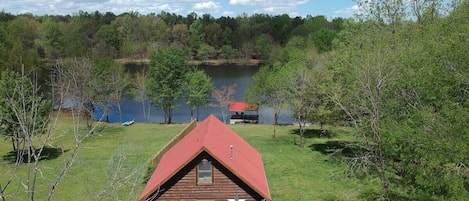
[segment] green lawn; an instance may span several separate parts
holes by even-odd
[[[346,178],[343,173],[346,164],[339,157],[326,154],[329,145],[336,145],[343,141],[352,140],[349,129],[339,128],[332,129],[332,136],[328,138],[320,138],[313,132],[309,132],[305,148],[301,149],[294,143],[300,140],[295,131],[298,127],[290,126],[276,126],[277,138],[272,138],[274,125],[228,125],[235,131],[260,151],[263,157],[264,163],[273,200],[360,200],[360,192],[365,192],[371,188],[371,184],[365,185],[355,180]],[[123,127],[118,124],[108,125],[102,125],[104,129],[98,132],[83,142],[77,159],[54,194],[53,200],[95,200],[100,192],[106,192],[98,199],[111,200],[111,198],[122,200],[136,200],[144,186],[141,179],[145,174],[148,160],[175,135],[184,128],[185,124],[166,125],[156,124],[143,124],[137,123],[128,127]],[[65,154],[61,154],[40,162],[40,172],[36,194],[36,200],[42,200],[46,197],[52,183],[69,157],[73,148],[73,138],[71,130],[66,123],[62,123],[57,131],[56,137],[51,144],[65,150]],[[11,170],[14,165],[8,162],[6,157],[11,150],[10,140],[0,138],[0,185],[4,185],[11,174]],[[16,177],[7,189],[7,194],[14,195],[6,200],[25,200],[25,191]],[[23,176],[25,165],[19,169],[19,175]],[[136,172],[140,173],[136,177],[124,178]],[[122,182],[112,185],[112,177]],[[134,178],[138,178],[137,185],[133,188]],[[120,173],[113,177],[114,172]]]

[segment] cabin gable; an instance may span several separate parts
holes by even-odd
[[[157,166],[139,198],[139,201],[150,200],[221,200],[225,201],[236,200],[242,201],[249,200],[272,200],[270,194],[261,155],[258,151],[213,115],[210,116],[194,128],[183,132],[188,134],[179,136],[161,151],[156,158]]]
[[[201,200],[226,201],[230,199],[235,199],[236,195],[241,200],[249,201],[262,200],[262,197],[238,178],[220,163],[212,157],[206,152],[202,152],[189,163],[166,182],[152,195],[148,197],[152,198],[156,198],[152,200],[195,200],[193,201]],[[202,160],[206,160],[210,162],[212,167],[211,182],[198,182],[198,165]]]

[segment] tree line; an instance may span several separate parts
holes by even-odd
[[[328,35],[339,32],[342,28],[343,18],[336,18],[330,21],[323,16],[291,17],[287,14],[274,16],[265,14],[256,14],[249,16],[245,14],[235,17],[223,17],[216,18],[208,14],[198,16],[195,12],[184,16],[162,11],[158,14],[152,13],[144,15],[137,12],[130,12],[117,15],[110,12],[102,13],[98,11],[90,13],[84,11],[80,11],[72,15],[52,15],[36,16],[29,14],[14,15],[1,11],[0,16],[0,26],[2,50],[11,50],[0,52],[1,58],[10,58],[5,61],[6,66],[14,66],[22,55],[25,63],[27,58],[31,58],[32,62],[37,58],[48,61],[52,61],[59,58],[86,57],[105,57],[131,59],[147,59],[152,51],[159,48],[175,47],[184,49],[191,58],[199,60],[214,59],[252,58],[263,59],[268,58],[268,45],[284,45],[292,36],[315,37],[321,50],[329,50],[332,37]],[[314,33],[318,36],[310,36]]]

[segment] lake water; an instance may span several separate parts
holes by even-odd
[[[236,92],[234,96],[235,101],[243,101],[245,96],[244,93],[248,87],[253,75],[259,70],[258,66],[226,65],[222,65],[218,66],[208,66],[198,67],[206,72],[206,74],[212,78],[212,83],[215,89],[219,89],[224,85],[228,86],[233,84],[237,84]],[[126,98],[121,102],[122,116],[122,121],[134,120],[137,122],[146,122],[143,115],[143,110],[141,101],[134,100]],[[175,123],[185,123],[190,122],[191,119],[189,107],[182,101],[178,102],[179,107],[173,109],[172,122]],[[204,106],[199,109],[199,120],[202,120],[211,114],[213,114],[222,120],[220,108]],[[259,123],[273,123],[273,113],[272,109],[263,107],[261,105],[259,113]],[[159,107],[153,106],[151,108],[149,122],[154,123],[163,123],[164,119],[162,110]],[[285,110],[280,113],[279,119],[279,123],[292,123],[293,121],[290,116],[289,112]],[[110,122],[121,122],[120,114],[116,108],[110,114],[109,118]],[[99,119],[103,114],[102,110],[98,107],[95,112],[95,119]],[[144,104],[148,105],[148,101]],[[213,99],[212,102],[216,102]]]

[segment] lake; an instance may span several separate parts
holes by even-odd
[[[214,88],[219,89],[224,85],[228,86],[233,84],[237,84],[236,92],[234,96],[235,101],[243,101],[245,96],[244,93],[248,87],[253,75],[259,70],[259,66],[245,65],[218,65],[216,66],[199,66],[198,68],[205,71],[206,74],[211,77]],[[143,110],[141,101],[133,100],[125,97],[121,103],[122,115],[122,121],[134,120],[137,122],[146,122],[143,115]],[[186,123],[191,121],[190,110],[188,106],[182,101],[177,103],[178,107],[173,110],[172,121],[174,123]],[[207,106],[202,106],[199,111],[199,120],[203,120],[212,113],[222,121],[221,109],[219,108]],[[270,108],[264,108],[261,104],[259,114],[259,123],[273,123],[273,110]],[[149,122],[154,123],[164,123],[163,112],[159,107],[153,106],[152,105],[150,113]],[[290,116],[289,112],[285,110],[281,112],[279,119],[279,123],[292,123],[293,121]],[[120,115],[116,107],[110,114],[109,118],[110,122],[121,122]],[[102,109],[96,106],[94,118],[99,119],[103,114]],[[212,102],[216,102],[213,99]]]

